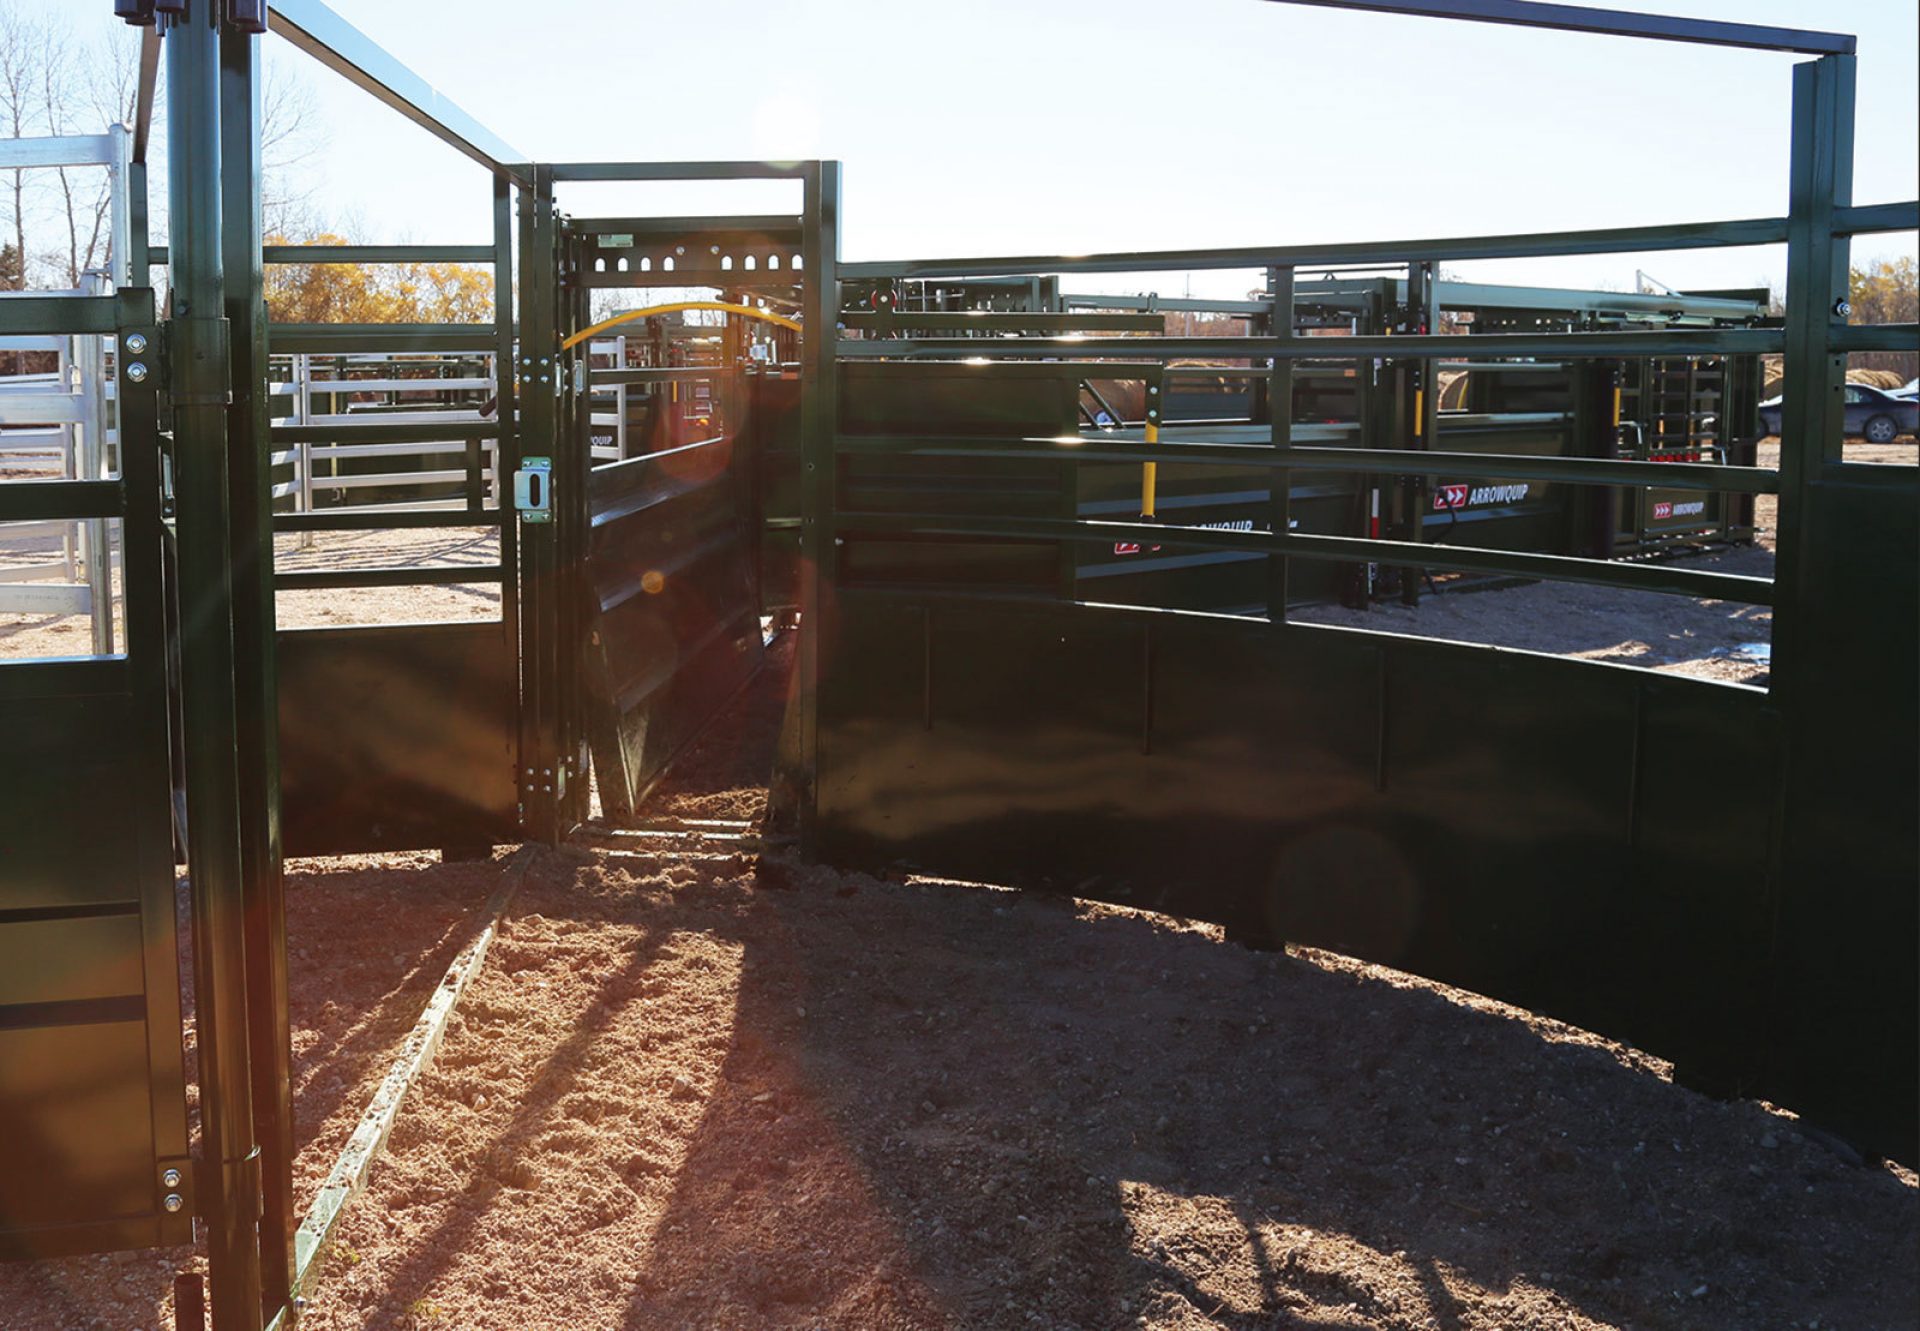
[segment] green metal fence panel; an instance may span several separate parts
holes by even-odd
[[[1849,209],[1852,56],[1833,54],[1796,71],[1793,215],[1779,222],[1613,233],[1619,247],[1731,244],[1760,233],[1790,240],[1788,320],[1778,328],[1738,292],[1670,317],[1642,302],[1609,324],[1599,301],[1573,319],[1442,333],[1435,260],[1491,253],[1589,253],[1599,234],[1284,250],[872,264],[840,270],[870,300],[876,282],[1053,272],[1268,266],[1275,308],[1296,308],[1293,261],[1407,264],[1394,327],[1354,325],[1354,336],[1108,337],[889,337],[875,320],[812,372],[832,415],[802,438],[817,587],[805,599],[799,724],[803,843],[822,859],[877,871],[909,870],[1093,896],[1218,920],[1250,937],[1327,945],[1551,1012],[1674,1058],[1678,1077],[1711,1090],[1776,1098],[1870,1150],[1913,1160],[1919,1092],[1914,743],[1920,736],[1920,468],[1849,466],[1840,449],[1837,351],[1884,342],[1844,327],[1846,255],[1835,218],[1897,223],[1908,209]],[[1599,663],[1286,621],[1304,568],[1370,562],[1570,581],[1773,605],[1775,669],[1765,689],[1657,674]],[[1164,429],[1155,443],[1017,405],[1072,357],[1111,381],[1164,373],[1171,358],[1272,359],[1266,398],[1296,404],[1277,419]],[[1256,560],[1269,567],[1265,615],[1190,613],[1143,576],[1136,605],[1087,594],[1083,551],[1099,542],[1206,571],[1253,602]],[[1779,576],[1772,580],[1611,557],[1751,534],[1753,495],[1779,493]],[[1377,476],[1393,495],[1378,536],[1314,530],[1296,480],[1345,485]],[[1783,461],[1777,477],[1753,465],[1758,355],[1788,353]],[[1440,412],[1431,361],[1454,361],[1476,379],[1465,403]],[[1167,483],[1152,522],[1132,500],[1145,462]],[[1621,424],[1611,403],[1623,362],[1643,375]],[[1335,384],[1326,365],[1377,360],[1374,376]],[[1594,486],[1624,494],[1612,511],[1566,494]],[[1297,386],[1338,418],[1297,417]]]
[[[126,650],[112,658],[0,661],[0,857],[0,1144],[0,1257],[36,1256],[189,1242],[194,1199],[188,1153],[168,766],[166,645],[160,577],[161,501],[156,383],[129,347],[153,345],[152,291],[128,289],[108,301],[122,350],[119,391],[121,478],[114,482],[38,488],[33,506],[46,515],[78,517],[101,510],[101,485],[117,491],[107,507],[123,516]],[[143,366],[136,382],[124,373],[135,362]]]

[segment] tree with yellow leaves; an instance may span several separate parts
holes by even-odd
[[[485,323],[494,318],[493,276],[485,267],[448,263],[413,263],[374,265],[342,264],[269,265],[265,275],[265,295],[270,320],[277,323]],[[343,245],[353,243],[337,234],[325,233],[297,241],[270,235],[268,244]]]
[[[1854,266],[1850,271],[1849,298],[1852,308],[1851,322],[1858,324],[1912,324],[1920,321],[1920,273],[1912,256],[1902,256],[1892,259],[1882,258],[1864,266]],[[1856,354],[1850,361],[1852,368],[1889,372],[1899,384],[1920,375],[1920,347],[1912,351]]]

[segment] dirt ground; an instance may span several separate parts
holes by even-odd
[[[1546,652],[1746,684],[1764,684],[1769,673],[1771,609],[1710,599],[1569,583],[1535,584],[1493,590],[1429,593],[1413,609],[1389,600],[1362,612],[1335,606],[1315,606],[1294,613],[1296,622],[1328,624]],[[1678,562],[1686,568],[1767,578],[1773,575],[1773,550],[1756,546],[1695,555]]]
[[[759,815],[787,653],[785,639],[760,684],[688,758],[651,807],[682,835],[601,832],[537,860],[431,1071],[410,1096],[368,1193],[351,1206],[303,1324],[318,1331],[976,1328],[1435,1328],[1911,1328],[1920,1299],[1920,1192],[1910,1171],[1852,1163],[1766,1105],[1714,1102],[1671,1084],[1663,1063],[1588,1034],[1460,992],[1321,952],[1250,953],[1207,927],[1112,907],[955,884],[882,881],[759,858],[729,838]],[[301,1200],[323,1172],[500,869],[394,857],[302,863],[290,882]],[[170,1274],[193,1257],[179,1251],[0,1267],[0,1328],[162,1329]]]
[[[283,572],[381,567],[433,568],[498,564],[498,529],[456,528],[441,530],[386,530],[315,533],[311,545],[302,546],[299,536],[282,534],[276,538],[276,568]],[[329,627],[375,623],[412,623],[498,619],[501,612],[501,588],[496,582],[446,585],[315,591],[281,591],[275,601],[281,627]],[[84,655],[93,650],[89,617],[0,613],[0,659]],[[54,557],[11,547],[0,525],[0,565],[33,563]]]
[[[1717,600],[1562,583],[1427,595],[1416,609],[1385,601],[1364,612],[1323,605],[1297,611],[1295,620],[1542,651],[1748,685],[1765,685],[1769,674],[1772,616],[1770,609]],[[1773,577],[1778,503],[1774,496],[1758,496],[1755,508],[1756,541],[1752,546],[1712,550],[1676,559],[1677,566],[1767,579]],[[1848,444],[1848,462],[1913,465],[1920,453],[1914,444],[1902,442],[1890,445]],[[1779,466],[1779,440],[1770,438],[1761,443],[1757,465],[1771,469]]]
[[[495,887],[500,869],[490,863],[439,864],[435,853],[289,861],[288,869],[289,978],[296,1128],[295,1204],[304,1213],[357,1122],[387,1066],[464,939],[470,913]],[[183,1248],[25,1264],[0,1264],[0,1328],[145,1328],[171,1325],[160,1313],[174,1271],[205,1267],[192,1248]],[[189,1078],[193,1075],[194,1028],[189,977],[186,1040]],[[182,887],[180,950],[184,968],[190,955]],[[189,1085],[189,1118],[197,1133],[197,1098]]]

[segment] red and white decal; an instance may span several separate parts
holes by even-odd
[[[1665,520],[1672,516],[1673,506],[1671,502],[1655,502],[1653,509],[1653,516],[1655,520]]]
[[[1465,484],[1447,484],[1436,488],[1433,507],[1435,511],[1447,511],[1466,507],[1469,500],[1470,486]]]

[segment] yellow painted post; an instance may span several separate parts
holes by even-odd
[[[1157,494],[1157,462],[1147,462],[1142,465],[1141,516],[1150,519],[1155,517]],[[1152,447],[1159,442],[1159,426],[1151,420],[1145,424],[1145,443]]]

